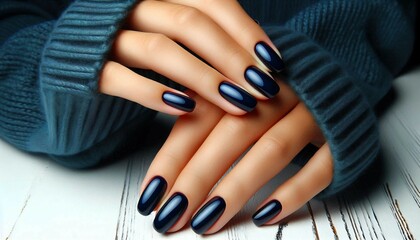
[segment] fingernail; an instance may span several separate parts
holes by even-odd
[[[277,73],[283,70],[285,66],[283,61],[280,57],[267,43],[263,42],[260,42],[255,45],[255,53],[264,64],[273,71],[277,72]]]
[[[163,196],[165,192],[167,187],[167,183],[165,179],[159,176],[153,178],[147,186],[143,192],[139,200],[137,208],[139,213],[145,216],[149,215],[155,208]]]
[[[255,225],[260,226],[264,224],[272,219],[280,213],[282,209],[282,206],[280,202],[276,200],[272,200],[265,205],[256,212],[254,214],[252,217],[253,221]]]
[[[254,66],[253,66],[246,68],[245,75],[245,79],[255,88],[265,96],[269,98],[273,98],[279,91],[280,89],[278,85],[274,80],[274,79],[265,73],[261,70]]]
[[[225,210],[226,206],[226,204],[223,198],[219,197],[214,197],[201,208],[198,212],[193,218],[191,222],[191,226],[194,231],[198,234],[202,234],[206,232],[209,228],[213,226],[214,223],[218,220]]]
[[[192,112],[194,109],[196,104],[194,100],[184,95],[172,92],[164,92],[162,96],[162,100],[168,105],[177,109],[187,112]]]
[[[184,194],[180,193],[175,193],[164,205],[159,211],[154,219],[153,226],[156,231],[160,233],[166,233],[178,220],[184,213],[188,206],[188,200]]]
[[[230,83],[225,81],[226,82],[222,82],[219,86],[219,93],[228,101],[239,108],[247,112],[249,112],[253,110],[256,106],[257,102],[255,98],[244,90]]]

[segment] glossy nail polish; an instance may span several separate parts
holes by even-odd
[[[282,206],[280,202],[276,200],[272,200],[265,205],[256,212],[255,213],[252,217],[253,221],[255,225],[260,226],[264,224],[272,219],[280,213],[282,209]]]
[[[172,92],[164,92],[162,96],[162,101],[166,103],[168,105],[177,109],[187,112],[192,112],[194,109],[196,104],[194,100],[184,95]]]
[[[152,179],[143,192],[139,200],[137,208],[139,213],[145,216],[149,215],[155,208],[163,196],[167,188],[167,183],[165,179],[159,176],[157,176]]]
[[[249,112],[253,110],[256,106],[257,102],[255,98],[244,90],[237,86],[229,82],[224,81],[226,82],[222,82],[219,86],[219,93],[228,101],[239,108],[247,112]]]
[[[223,198],[219,197],[214,197],[207,203],[203,206],[193,218],[191,222],[191,226],[194,231],[198,234],[202,234],[206,232],[209,228],[213,226],[214,223],[218,220],[225,210],[226,206],[226,204]]]
[[[254,66],[252,66],[247,68],[244,75],[245,75],[245,79],[255,88],[265,96],[269,98],[273,98],[279,91],[280,89],[278,85],[274,80],[274,79],[265,73],[261,70]]]
[[[188,206],[188,200],[184,194],[180,193],[174,193],[171,197],[164,205],[159,211],[154,219],[153,226],[156,231],[160,233],[166,233],[178,220],[184,213]]]
[[[256,54],[263,63],[269,68],[273,71],[278,73],[279,72],[283,70],[285,66],[283,61],[280,57],[267,43],[263,42],[260,42],[255,45],[255,49],[254,49]]]

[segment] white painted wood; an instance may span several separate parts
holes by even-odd
[[[296,170],[292,167],[285,173],[280,174],[255,196],[237,216],[219,233],[206,237],[197,236],[187,228],[175,234],[163,235],[156,233],[152,227],[153,216],[143,217],[136,212],[136,206],[139,195],[138,189],[150,162],[162,143],[173,120],[160,116],[152,131],[154,135],[149,136],[146,146],[140,147],[138,151],[111,164],[97,169],[80,171],[63,168],[45,157],[32,155],[18,151],[0,140],[0,239],[26,240],[87,239],[115,240],[192,239],[228,239],[232,240],[259,239],[411,239],[420,238],[420,117],[419,105],[420,69],[395,81],[395,87],[399,98],[381,119],[381,128],[383,148],[383,177],[376,177],[376,183],[367,181],[350,190],[348,197],[334,198],[324,202],[314,200],[287,219],[280,225],[258,228],[253,225],[250,218],[256,207],[275,187]],[[362,188],[373,184],[373,189],[367,190]],[[359,196],[356,201],[352,196]]]

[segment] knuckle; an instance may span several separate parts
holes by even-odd
[[[200,69],[197,78],[197,82],[200,83],[210,83],[214,82],[215,78],[214,69],[213,71],[210,67],[204,66],[205,67],[200,67]]]
[[[109,61],[105,63],[103,68],[102,71],[102,78],[112,78],[118,70],[117,63],[112,61]]]
[[[111,61],[107,61],[104,65],[100,74],[100,76],[98,82],[98,88],[99,92],[114,95],[117,91],[117,87],[115,86],[115,82],[116,76],[119,76],[121,72],[121,68],[119,64],[115,62]]]
[[[195,8],[191,7],[183,6],[179,6],[175,11],[174,9],[173,17],[176,23],[183,26],[186,25],[196,22],[203,18],[204,16],[201,11]]]
[[[260,140],[263,147],[264,151],[276,153],[274,154],[280,158],[284,158],[288,156],[289,148],[287,141],[280,139],[277,138],[273,136],[265,136],[267,137],[262,137],[261,140]]]
[[[170,39],[166,36],[162,34],[158,33],[156,34],[151,34],[148,38],[144,39],[143,43],[144,45],[145,50],[150,53],[155,53],[160,49],[169,43]]]

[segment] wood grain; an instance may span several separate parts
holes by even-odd
[[[148,167],[168,132],[173,120],[161,115],[151,132],[153,132],[136,152],[101,168],[84,171],[77,171],[61,167],[44,157],[22,153],[0,140],[0,239],[15,240],[97,239],[106,240],[198,239],[226,239],[230,240],[263,239],[352,239],[361,240],[368,239],[411,240],[420,238],[420,114],[417,106],[420,101],[420,97],[414,89],[420,89],[420,69],[395,81],[395,87],[400,96],[391,109],[381,119],[381,139],[383,146],[383,157],[378,171],[372,171],[373,176],[351,189],[344,195],[323,201],[313,200],[282,222],[273,226],[258,228],[253,225],[250,219],[258,204],[285,179],[296,171],[296,167],[291,167],[279,175],[253,197],[239,214],[219,233],[206,237],[198,236],[186,228],[175,234],[163,235],[156,233],[152,227],[153,216],[144,217],[137,213],[136,207],[139,194],[138,189]]]

